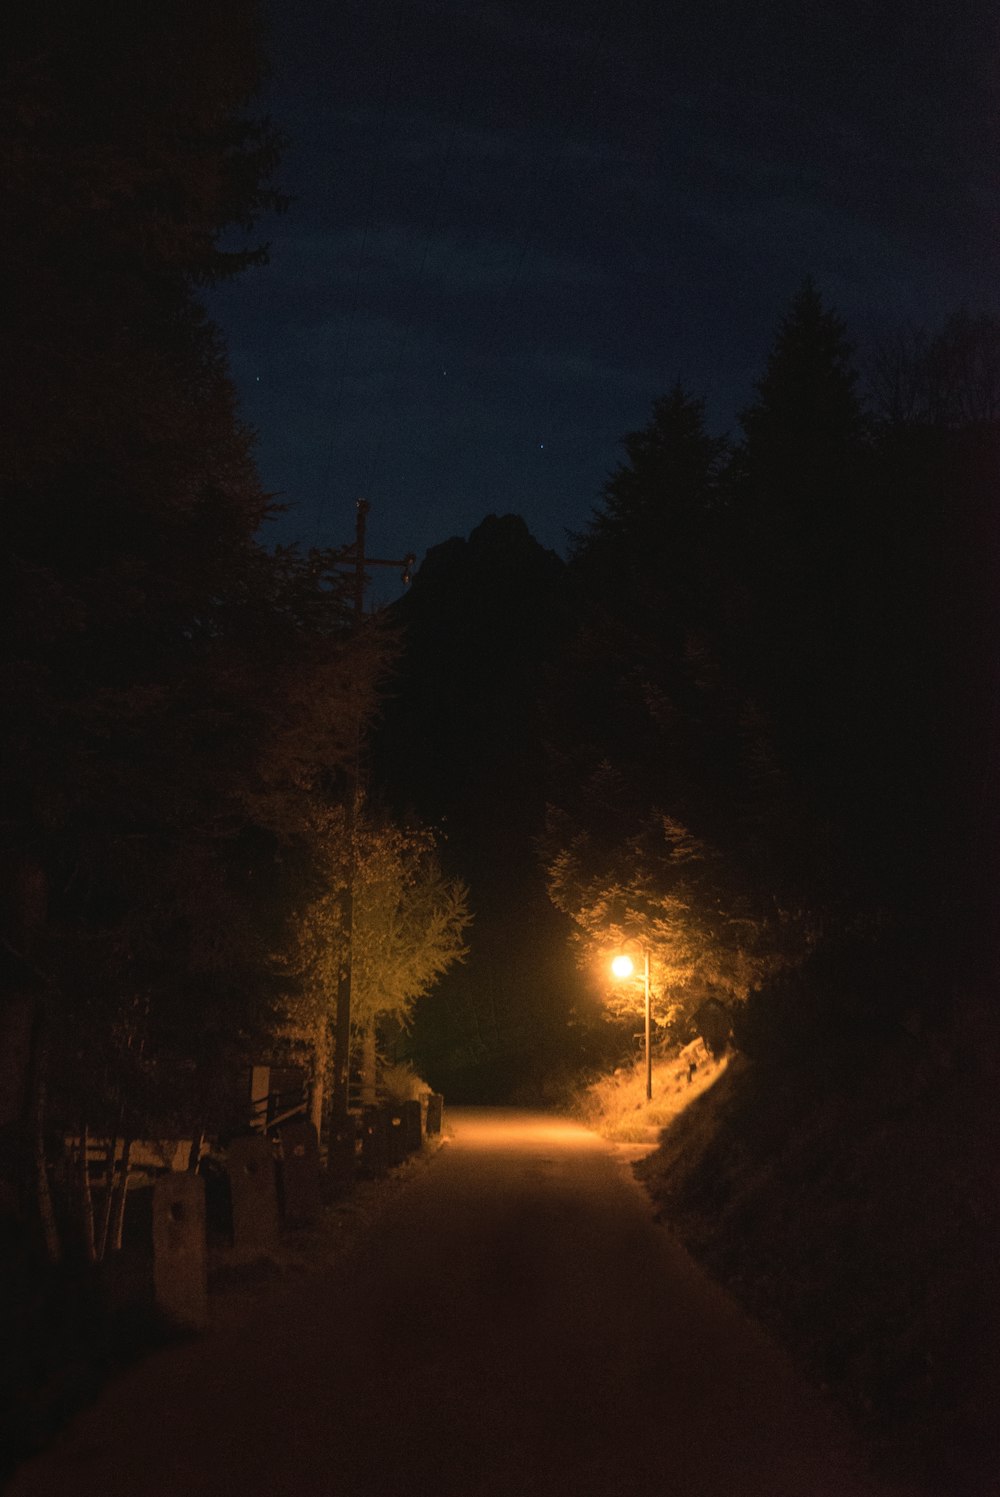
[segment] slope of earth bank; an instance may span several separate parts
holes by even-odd
[[[735,1057],[724,1075],[664,1131],[660,1148],[634,1167],[664,1220],[685,1246],[845,1404],[880,1451],[886,1468],[947,1497],[990,1497],[1000,1491],[1000,1435],[997,1423],[1000,1320],[997,1286],[997,1223],[996,1085],[987,1074],[933,1059],[913,1045],[901,1048],[847,1087],[822,1088],[812,1076]]]

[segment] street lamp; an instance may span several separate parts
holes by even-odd
[[[646,946],[636,941],[632,944],[640,946],[642,954],[642,976],[644,992],[644,1025],[646,1088],[646,1099],[650,1102],[652,1095],[651,1033],[651,1011],[649,969],[649,952]],[[630,955],[623,951],[614,956],[611,963],[611,971],[618,980],[626,980],[636,974],[635,963]]]

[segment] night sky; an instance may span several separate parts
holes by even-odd
[[[459,3],[443,0],[275,0],[270,9],[271,78],[260,107],[291,137],[278,182],[295,199],[287,215],[264,223],[272,264],[210,295],[209,308],[224,330],[245,417],[258,431],[262,481],[291,507],[266,533],[272,540],[331,546],[351,539],[356,497],[371,499],[371,552],[394,557],[470,531],[487,513],[520,512],[539,540],[564,554],[567,530],[581,528],[619,456],[621,434],[646,424],[652,401],[679,379],[706,399],[709,427],[732,431],[792,294],[808,272],[862,343],[905,320],[935,325],[959,306],[997,310],[998,96],[1000,65],[995,7],[987,0],[821,0],[700,0],[687,6],[566,0]]]

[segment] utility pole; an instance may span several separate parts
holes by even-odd
[[[339,979],[336,1017],[332,1095],[333,1131],[331,1138],[331,1163],[335,1150],[339,1153],[346,1171],[346,1152],[350,1144],[350,1162],[353,1169],[353,1132],[349,1126],[349,1105],[353,931],[354,919],[355,843],[360,791],[360,728],[358,724],[353,755],[349,768],[345,805],[345,834],[347,839],[348,863],[342,910],[345,941],[344,956]],[[413,552],[400,559],[373,558],[365,555],[366,523],[370,507],[368,500],[358,499],[356,507],[356,534],[354,544],[344,550],[344,563],[351,566],[353,574],[353,629],[359,632],[364,622],[364,594],[367,581],[366,568],[374,566],[400,568],[403,585],[409,584],[416,558]]]

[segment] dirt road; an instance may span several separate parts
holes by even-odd
[[[836,1420],[776,1349],[671,1241],[611,1149],[574,1124],[522,1112],[451,1112],[449,1140],[431,1165],[404,1190],[349,1268],[303,1283],[238,1329],[160,1353],[122,1379],[71,1427],[53,1450],[20,1470],[10,1489],[14,1497],[429,1497],[829,1497],[876,1497],[886,1491],[858,1474]]]

